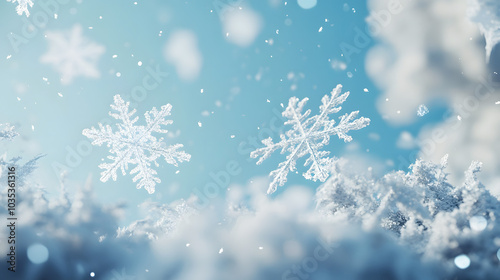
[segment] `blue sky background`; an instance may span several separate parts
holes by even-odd
[[[431,112],[410,125],[394,127],[385,121],[375,107],[375,100],[380,93],[364,72],[365,54],[375,41],[352,57],[345,70],[334,70],[331,65],[332,60],[345,61],[340,46],[342,42],[353,44],[356,28],[365,29],[366,5],[364,1],[321,1],[312,9],[303,9],[292,0],[274,7],[267,1],[242,1],[263,17],[263,27],[255,41],[248,47],[235,46],[225,39],[214,1],[138,1],[136,6],[133,1],[73,1],[60,7],[57,19],[52,19],[15,52],[7,37],[10,32],[20,34],[26,19],[16,14],[12,3],[0,2],[0,81],[1,85],[0,122],[14,124],[21,136],[11,142],[1,142],[2,151],[10,157],[20,155],[26,160],[40,153],[46,153],[36,174],[37,181],[51,195],[57,196],[59,191],[59,175],[52,168],[53,163],[65,164],[69,149],[76,150],[77,145],[86,139],[81,132],[107,117],[114,94],[129,95],[133,87],[141,84],[149,66],[170,73],[168,77],[135,108],[142,123],[144,111],[169,103],[173,105],[171,132],[181,131],[177,138],[166,138],[167,143],[183,143],[185,151],[192,155],[191,161],[175,167],[162,163],[157,170],[162,181],[152,196],[144,190],[137,190],[131,176],[119,176],[117,182],[100,183],[98,165],[108,154],[108,148],[94,146],[92,152],[68,173],[68,180],[82,185],[91,173],[97,200],[107,205],[124,201],[130,206],[124,224],[138,218],[135,206],[148,199],[165,203],[190,196],[196,187],[201,188],[212,180],[208,173],[222,170],[231,159],[238,162],[243,172],[231,179],[233,183],[244,184],[254,177],[266,176],[285,156],[276,154],[259,166],[245,154],[238,152],[239,144],[259,135],[258,127],[267,127],[275,115],[273,109],[281,109],[280,103],[287,104],[289,97],[309,98],[308,108],[317,113],[321,98],[339,83],[352,93],[339,115],[360,109],[360,115],[372,119],[371,126],[351,133],[355,140],[348,145],[333,137],[327,149],[335,156],[368,156],[374,168],[384,171],[400,167],[400,157],[407,159],[414,150],[401,150],[395,144],[401,131],[406,130],[416,134],[423,126],[440,121],[445,108],[441,103],[427,104]],[[49,48],[43,32],[71,29],[76,24],[83,26],[83,36],[107,48],[97,65],[102,77],[97,79],[78,77],[69,85],[61,85],[59,74],[50,65],[40,63],[40,58]],[[197,79],[187,82],[178,78],[174,67],[164,60],[163,50],[170,34],[177,30],[190,30],[196,34],[204,64]],[[321,183],[307,181],[299,174],[290,174],[287,185],[299,184],[317,188]],[[290,81],[286,76],[292,72],[299,79]],[[38,4],[31,9],[33,15],[42,9]],[[202,116],[203,111],[214,112],[207,116]],[[291,85],[296,83],[297,89],[292,92]],[[374,139],[373,134],[379,134],[380,140]],[[273,38],[273,46],[265,42]],[[254,79],[260,72],[261,80]]]

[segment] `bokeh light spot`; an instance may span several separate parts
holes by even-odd
[[[487,226],[487,221],[484,217],[480,216],[473,216],[470,220],[470,226],[472,230],[476,231],[480,231],[484,230]]]
[[[310,9],[316,6],[317,2],[317,0],[299,0],[297,1],[299,6],[304,9]]]
[[[469,267],[470,265],[470,260],[468,256],[464,254],[463,254],[456,257],[455,257],[454,261],[456,266],[460,269],[465,269]]]
[[[47,261],[49,256],[49,252],[47,248],[43,245],[38,243],[35,243],[28,247],[27,252],[28,259],[33,263],[35,264],[39,264],[43,263]]]

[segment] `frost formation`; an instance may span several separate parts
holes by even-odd
[[[100,181],[105,182],[111,178],[116,182],[117,176],[117,170],[121,169],[123,175],[125,175],[129,164],[137,166],[130,171],[130,174],[136,174],[132,182],[139,181],[137,188],[145,187],[149,194],[154,193],[156,184],[162,181],[156,176],[157,172],[151,168],[151,163],[154,162],[156,166],[160,165],[155,161],[162,156],[168,163],[178,167],[178,162],[189,161],[191,156],[183,151],[178,150],[184,146],[178,143],[167,147],[162,138],[157,139],[152,133],[166,134],[168,131],[162,128],[162,125],[169,125],[174,121],[165,119],[170,113],[172,106],[169,104],[162,106],[160,111],[154,107],[149,111],[144,114],[147,125],[143,126],[133,125],[139,120],[137,116],[131,119],[136,111],[135,109],[129,112],[129,102],[125,103],[123,99],[118,95],[114,95],[114,103],[110,106],[115,112],[109,112],[110,116],[123,122],[117,125],[118,131],[114,132],[110,126],[99,123],[99,129],[93,128],[83,130],[82,134],[93,140],[92,144],[100,146],[106,142],[112,155],[107,156],[112,162],[99,164],[99,167],[104,170],[101,174]]]
[[[481,168],[481,163],[473,162],[465,173],[465,182],[460,186],[452,186],[447,180],[445,169],[447,165],[447,155],[439,164],[418,160],[410,167],[411,171],[406,174],[402,171],[392,172],[379,179],[373,179],[349,172],[348,164],[341,160],[332,165],[331,176],[316,192],[316,209],[328,217],[345,219],[348,223],[361,225],[365,230],[372,231],[382,228],[392,235],[398,242],[421,256],[423,261],[442,263],[450,279],[495,279],[500,271],[499,260],[495,255],[500,246],[500,227],[496,220],[500,215],[500,201],[495,197],[478,181],[477,174]],[[471,261],[470,267],[463,271],[454,266],[454,258],[465,254]],[[476,220],[484,221],[482,228],[474,224]]]
[[[28,4],[30,8],[31,7],[35,4],[30,0],[7,0],[7,2],[17,3],[18,5],[16,8],[18,15],[22,15],[24,12],[28,18],[30,14],[30,13],[28,9]]]
[[[71,83],[76,76],[84,76],[97,79],[100,75],[96,65],[100,57],[105,52],[105,47],[90,41],[82,35],[82,28],[79,24],[75,24],[71,30],[58,32],[49,31],[45,33],[49,43],[49,50],[40,59],[41,62],[51,64],[61,76],[61,83],[66,85]]]
[[[296,170],[296,162],[299,158],[309,155],[304,166],[310,165],[309,170],[302,174],[306,179],[323,182],[328,178],[329,174],[328,168],[334,159],[328,157],[329,151],[321,151],[321,148],[329,143],[330,135],[335,135],[347,142],[351,141],[352,137],[346,134],[351,130],[358,130],[365,127],[370,124],[370,119],[362,117],[355,119],[360,111],[356,111],[341,116],[338,125],[335,120],[330,120],[328,115],[338,113],[341,109],[340,105],[348,98],[349,91],[339,96],[343,86],[339,84],[331,93],[331,97],[327,95],[323,97],[319,115],[310,116],[312,110],[308,110],[303,113],[302,112],[309,98],[305,98],[300,101],[295,97],[290,98],[288,106],[282,114],[287,120],[284,124],[294,126],[284,134],[280,134],[280,142],[274,143],[271,137],[263,140],[262,142],[265,146],[254,151],[250,154],[251,158],[261,157],[256,164],[260,164],[266,159],[277,149],[281,149],[281,154],[287,152],[290,154],[286,157],[286,161],[280,163],[277,169],[269,174],[273,178],[268,190],[268,194],[275,192],[278,186],[283,186],[287,179],[288,172]]]
[[[6,124],[0,124],[0,140],[11,140],[17,136],[19,135],[14,129],[16,128],[8,123],[4,123]]]

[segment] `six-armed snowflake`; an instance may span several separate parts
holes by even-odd
[[[117,175],[117,170],[120,168],[124,176],[129,164],[137,166],[131,170],[130,174],[137,173],[133,179],[134,182],[138,181],[137,188],[144,187],[150,194],[154,193],[156,184],[162,181],[156,176],[157,172],[151,168],[151,163],[154,162],[156,166],[159,166],[156,160],[161,157],[165,159],[167,163],[177,166],[178,162],[189,161],[191,156],[183,151],[178,150],[184,146],[180,144],[168,146],[164,143],[163,138],[158,139],[151,133],[167,133],[167,131],[160,126],[172,124],[174,121],[165,119],[170,113],[172,106],[169,104],[162,106],[160,111],[154,107],[145,113],[146,126],[140,126],[134,125],[137,121],[139,117],[131,118],[136,112],[135,109],[129,112],[129,102],[125,103],[123,99],[118,95],[114,95],[114,103],[110,106],[115,112],[109,112],[110,116],[123,122],[117,125],[118,131],[114,132],[109,125],[104,126],[99,122],[99,128],[84,129],[82,134],[93,140],[92,145],[101,145],[106,142],[112,154],[107,157],[113,162],[100,164],[99,167],[104,170],[101,174],[101,181],[105,182],[111,178],[116,181]]]
[[[327,94],[323,97],[319,115],[309,116],[312,111],[308,110],[303,113],[301,113],[309,98],[304,98],[299,103],[299,99],[295,97],[290,98],[288,106],[282,114],[282,115],[288,119],[284,124],[293,126],[290,130],[285,133],[280,135],[280,142],[274,143],[270,137],[261,141],[265,146],[254,151],[249,155],[253,158],[261,157],[256,164],[260,164],[272,154],[276,149],[281,149],[281,153],[289,152],[286,161],[280,163],[277,169],[271,172],[270,175],[273,179],[268,190],[268,194],[275,192],[278,185],[281,186],[286,182],[288,173],[296,170],[296,160],[304,156],[309,155],[304,165],[311,167],[302,175],[307,179],[324,182],[329,176],[329,167],[333,159],[327,157],[329,152],[320,150],[323,146],[328,145],[330,139],[330,135],[335,135],[347,142],[351,141],[352,137],[346,134],[351,130],[357,130],[365,127],[370,124],[370,119],[362,117],[356,119],[359,111],[355,111],[344,115],[340,118],[340,122],[336,124],[335,120],[330,120],[328,116],[341,110],[340,105],[349,97],[349,91],[339,96],[342,86],[338,85],[331,93],[331,98]]]
[[[46,37],[49,43],[49,51],[41,57],[40,61],[44,63],[52,64],[56,71],[60,72],[62,84],[70,84],[76,76],[84,76],[92,78],[96,78],[100,77],[100,73],[97,68],[96,65],[100,57],[105,51],[105,47],[90,41],[82,35],[82,28],[79,24],[75,24],[71,30],[58,32],[54,32],[50,31],[46,32]]]

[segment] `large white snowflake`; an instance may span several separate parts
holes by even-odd
[[[44,63],[52,64],[56,71],[60,72],[62,84],[70,84],[76,76],[84,76],[92,78],[96,78],[100,77],[100,73],[97,68],[96,65],[100,57],[105,52],[105,47],[90,41],[82,35],[82,27],[77,24],[71,30],[58,32],[46,31],[46,37],[49,42],[49,51],[41,57],[40,61]]]
[[[30,13],[28,9],[28,4],[30,8],[31,7],[35,4],[30,0],[7,0],[7,2],[17,3],[18,5],[16,8],[17,13],[21,16],[24,12],[28,18],[30,14]]]
[[[290,98],[288,106],[282,114],[287,120],[284,124],[294,126],[284,134],[280,134],[280,142],[274,143],[271,137],[261,141],[265,146],[254,151],[249,155],[253,158],[261,157],[256,164],[260,164],[272,154],[276,149],[281,149],[281,154],[288,153],[285,161],[280,163],[277,169],[269,174],[273,178],[268,190],[268,194],[275,192],[278,185],[281,186],[286,182],[288,173],[296,170],[296,161],[303,156],[309,155],[304,165],[311,167],[302,175],[307,179],[324,182],[329,176],[329,167],[333,159],[327,157],[329,151],[321,151],[321,148],[329,143],[330,135],[335,135],[347,142],[351,141],[352,137],[346,134],[351,130],[357,130],[365,127],[370,124],[370,119],[362,117],[356,119],[359,111],[355,111],[342,116],[338,124],[333,120],[329,120],[329,114],[338,113],[341,109],[340,105],[347,99],[349,92],[339,95],[343,86],[339,84],[331,93],[331,97],[327,95],[323,97],[319,115],[309,116],[312,111],[308,110],[303,113],[301,113],[309,98],[304,98],[299,103],[299,99],[295,97]]]
[[[99,122],[99,128],[84,129],[82,134],[93,140],[92,144],[100,146],[104,143],[111,147],[110,152],[112,154],[107,157],[113,162],[100,164],[99,167],[104,170],[101,174],[101,181],[105,182],[111,178],[116,182],[117,176],[117,170],[120,168],[124,176],[129,164],[137,166],[131,170],[130,174],[137,173],[133,179],[134,182],[140,180],[136,188],[144,187],[150,194],[154,193],[156,184],[162,181],[156,176],[157,172],[151,168],[151,162],[158,166],[160,165],[155,161],[162,156],[168,163],[178,167],[178,162],[189,161],[191,156],[183,151],[178,150],[184,146],[182,144],[178,144],[167,146],[163,138],[158,139],[151,133],[159,133],[166,134],[168,131],[162,128],[162,125],[169,125],[174,121],[165,119],[170,113],[172,106],[169,104],[162,106],[160,111],[154,107],[145,113],[146,126],[139,126],[135,125],[139,117],[130,118],[135,114],[136,110],[129,111],[129,102],[125,103],[123,99],[118,95],[114,95],[114,103],[110,106],[115,112],[109,112],[110,116],[123,122],[116,125],[118,129],[115,133],[109,125],[104,126]]]

